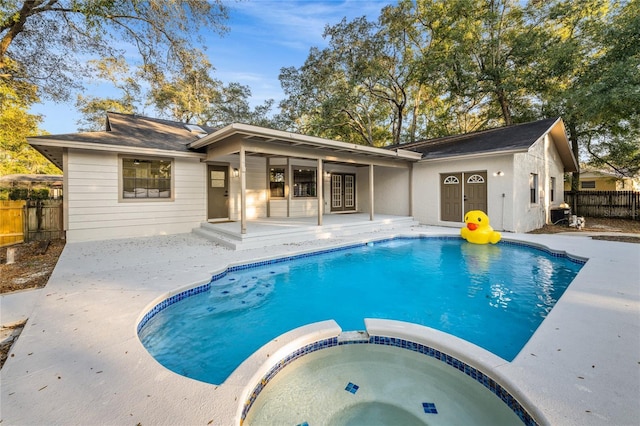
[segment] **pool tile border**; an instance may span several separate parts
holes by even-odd
[[[392,241],[419,239],[448,240],[460,240],[460,237],[446,236],[422,236],[412,237],[403,236],[358,243],[316,251],[266,260],[231,266],[225,270],[212,276],[211,280],[208,283],[190,288],[169,297],[157,304],[144,315],[137,325],[137,333],[139,334],[146,324],[157,314],[168,307],[186,298],[209,290],[214,282],[219,280],[232,272],[246,270],[295,260],[304,258],[366,246],[372,243],[377,244]],[[514,241],[502,240],[497,244],[521,246],[542,251],[553,257],[566,258],[572,262],[584,265],[587,261],[587,259],[572,256],[564,252],[555,251],[543,246],[533,245],[535,244]]]
[[[265,375],[251,393],[243,408],[241,418],[241,424],[258,395],[272,378],[282,369],[300,357],[319,350],[331,347],[352,344],[378,344],[397,347],[414,351],[439,360],[471,377],[490,390],[497,396],[528,426],[538,425],[533,418],[515,398],[503,387],[481,371],[445,353],[421,344],[397,338],[381,336],[370,336],[369,340],[350,340],[338,342],[337,337],[323,340],[307,345],[293,352],[278,363]],[[450,240],[459,240],[459,237],[449,236],[428,236],[423,235],[415,237],[402,236],[358,243],[327,249],[227,267],[224,271],[215,274],[208,283],[190,288],[168,297],[156,305],[146,313],[138,323],[137,332],[139,333],[152,318],[166,308],[188,297],[208,291],[215,282],[223,278],[229,273],[282,263],[329,253],[342,251],[374,244],[378,244],[393,241],[417,239]],[[561,251],[552,250],[546,247],[524,242],[502,240],[497,244],[520,246],[541,251],[546,253],[553,257],[566,258],[572,262],[583,265],[589,260],[573,256]]]
[[[268,371],[254,388],[245,402],[241,414],[240,425],[244,422],[249,411],[259,395],[275,375],[294,361],[303,356],[320,350],[338,346],[357,344],[371,344],[395,347],[416,352],[443,362],[449,366],[458,370],[476,381],[488,389],[510,408],[526,426],[537,426],[538,424],[531,415],[509,391],[504,388],[496,381],[482,371],[440,350],[418,343],[404,339],[386,336],[370,335],[369,339],[340,341],[335,337],[322,340],[303,346],[282,359]]]

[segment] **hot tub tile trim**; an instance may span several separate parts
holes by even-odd
[[[537,423],[519,401],[497,382],[482,371],[442,351],[423,344],[396,337],[374,335],[370,335],[368,340],[357,340],[339,341],[337,337],[321,340],[301,347],[275,364],[263,377],[254,388],[245,402],[241,415],[240,425],[244,422],[249,411],[259,395],[273,377],[284,368],[302,356],[331,347],[356,344],[371,344],[395,347],[416,352],[443,362],[447,365],[465,374],[481,384],[504,402],[518,417],[527,426],[537,426]]]

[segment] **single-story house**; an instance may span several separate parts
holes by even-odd
[[[24,188],[28,190],[45,188],[50,191],[50,198],[54,199],[58,199],[62,197],[63,175],[32,174],[11,174],[11,175],[0,176],[0,190],[9,190],[13,188]]]
[[[495,229],[514,232],[526,232],[548,223],[551,208],[563,203],[563,175],[578,169],[561,119],[549,119],[496,129],[384,148],[377,148],[237,123],[219,129],[133,115],[108,113],[105,131],[31,137],[29,143],[64,171],[64,197],[65,226],[68,242],[188,232],[207,221],[237,221],[243,234],[248,220],[260,218],[317,217],[320,226],[324,215],[354,212],[391,215],[410,216],[422,224],[461,227],[465,211],[479,209],[487,212]]]
[[[582,169],[580,174],[579,183],[579,190],[590,191],[640,191],[640,179],[638,178],[622,177],[612,172],[604,170]],[[571,180],[566,180],[564,186],[564,191],[571,191]]]

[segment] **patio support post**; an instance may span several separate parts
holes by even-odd
[[[369,168],[369,189],[370,209],[370,221],[374,221],[374,165],[370,163]]]
[[[239,155],[240,157],[240,185],[241,195],[240,199],[241,221],[241,234],[246,234],[246,155],[245,148],[241,146]]]
[[[291,209],[292,198],[293,184],[293,177],[291,164],[290,157],[287,157],[286,165],[285,184],[285,193],[287,200],[287,217],[290,217]]]
[[[318,203],[317,207],[318,211],[318,226],[322,226],[323,212],[323,183],[324,179],[323,168],[323,164],[322,159],[319,158],[317,161],[317,199]]]
[[[409,186],[408,184],[409,192],[409,216],[413,217],[413,207],[414,203],[413,196],[413,173],[414,169],[413,167],[413,163],[409,163]]]

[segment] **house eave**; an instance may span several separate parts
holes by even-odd
[[[524,153],[528,152],[528,149],[513,149],[507,150],[492,151],[477,153],[470,153],[455,155],[451,155],[441,156],[429,158],[430,157],[422,158],[418,163],[423,163],[459,160],[480,158],[487,157],[493,157],[501,155],[512,155],[520,153]]]
[[[42,154],[60,169],[63,170],[62,163],[63,165],[62,157],[65,149],[73,149],[103,152],[114,152],[126,154],[131,154],[153,156],[165,156],[185,158],[193,158],[202,159],[206,158],[206,154],[195,152],[168,150],[117,145],[81,142],[50,139],[39,137],[37,138],[27,138],[28,143]]]
[[[330,151],[347,152],[358,155],[381,157],[387,159],[398,159],[410,162],[420,161],[422,154],[402,149],[391,150],[337,141],[266,128],[238,123],[234,123],[206,136],[199,140],[191,143],[187,146],[192,149],[196,149],[203,148],[221,141],[238,136],[244,139],[259,138],[262,143],[268,144],[272,142],[288,143],[294,146],[303,146],[316,149],[326,149]]]
[[[550,134],[553,141],[564,166],[565,173],[575,172],[579,171],[579,165],[574,155],[569,141],[566,135],[566,130],[562,119],[558,118],[554,124],[550,128],[547,133]]]

